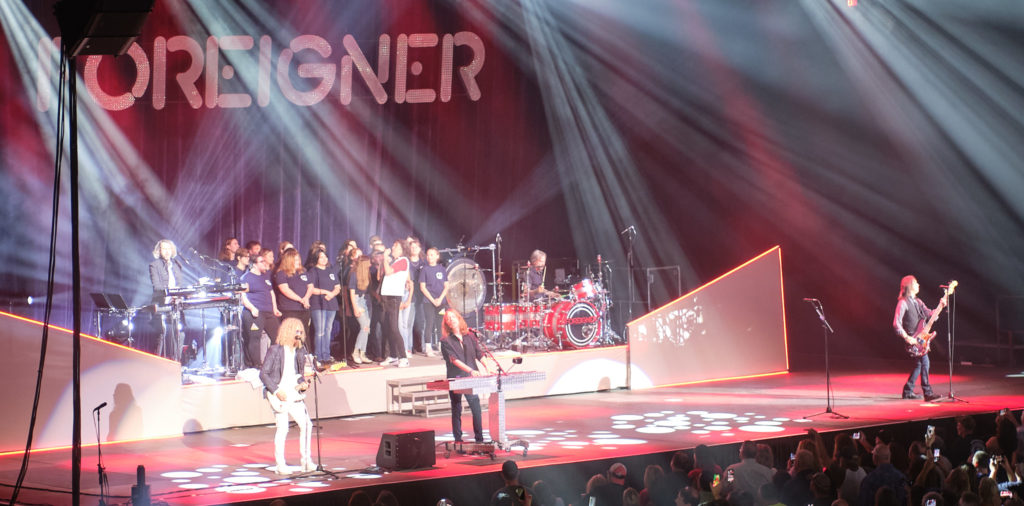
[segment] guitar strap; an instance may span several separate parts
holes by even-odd
[[[915,305],[920,321],[926,321],[930,317],[927,313],[926,306],[919,298],[914,298]]]

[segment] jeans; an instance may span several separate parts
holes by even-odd
[[[420,311],[423,315],[424,324],[422,336],[424,349],[429,345],[439,351],[438,345],[441,333],[441,325],[443,317],[438,313],[444,306],[443,302],[440,308],[424,298]]]
[[[920,380],[923,393],[926,397],[934,395],[929,379],[930,360],[927,354],[922,356],[914,358],[914,368],[911,372],[907,382],[904,386],[903,393],[905,396],[913,394],[915,385],[920,375]]]
[[[366,295],[356,295],[356,299],[354,309],[361,311],[359,316],[356,318],[359,324],[359,331],[355,343],[354,348],[365,353],[370,327],[370,315],[366,298]]]
[[[386,326],[384,319],[384,307],[383,302],[372,298],[372,295],[367,295],[367,301],[369,305],[370,313],[370,325],[366,350],[368,357],[376,359],[381,359],[385,358],[384,353],[385,330]]]
[[[451,408],[451,417],[453,434],[455,441],[462,441],[463,433],[461,427],[462,405],[462,398],[464,395],[471,411],[474,434],[476,442],[484,442],[484,436],[482,428],[482,417],[480,400],[478,395],[474,394],[460,394],[450,391],[449,393]]]
[[[336,316],[337,310],[329,310],[317,309],[312,311],[312,318],[315,334],[315,356],[322,362],[330,360],[331,333],[333,326],[333,322]]]
[[[415,317],[416,307],[410,298],[409,306],[399,311],[399,329],[406,351],[412,351],[413,328],[413,324]],[[402,298],[403,301],[409,299],[409,294],[407,291]]]

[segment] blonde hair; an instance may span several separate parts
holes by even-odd
[[[305,272],[305,269],[301,265],[297,267],[295,265],[295,260],[301,257],[296,249],[288,249],[282,254],[279,265],[278,271],[283,271],[289,276],[295,275],[297,273]]]
[[[294,318],[285,318],[281,323],[275,341],[276,344],[283,346],[285,345],[284,340],[289,339],[298,335],[298,331],[303,331],[303,335],[305,332],[305,327],[301,320]],[[299,348],[301,345],[301,339],[296,342],[295,348]]]
[[[171,258],[177,257],[177,249],[174,243],[167,239],[160,239],[154,247],[152,254],[155,259],[160,258],[160,249],[163,244],[169,244],[172,250]]]

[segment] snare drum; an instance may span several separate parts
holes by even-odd
[[[589,346],[600,336],[602,324],[600,314],[597,309],[591,303],[584,301],[577,302],[561,301],[552,305],[550,310],[544,313],[542,324],[543,334],[550,339],[561,343],[563,347],[580,348]]]
[[[574,299],[579,301],[584,300],[588,300],[598,295],[597,290],[592,280],[588,278],[586,278],[572,285],[571,293]]]

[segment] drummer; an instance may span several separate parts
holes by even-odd
[[[548,290],[544,287],[544,283],[546,275],[546,253],[538,249],[532,252],[530,258],[530,267],[527,274],[528,288],[528,299],[531,301],[536,301],[543,298],[557,296],[556,292]]]

